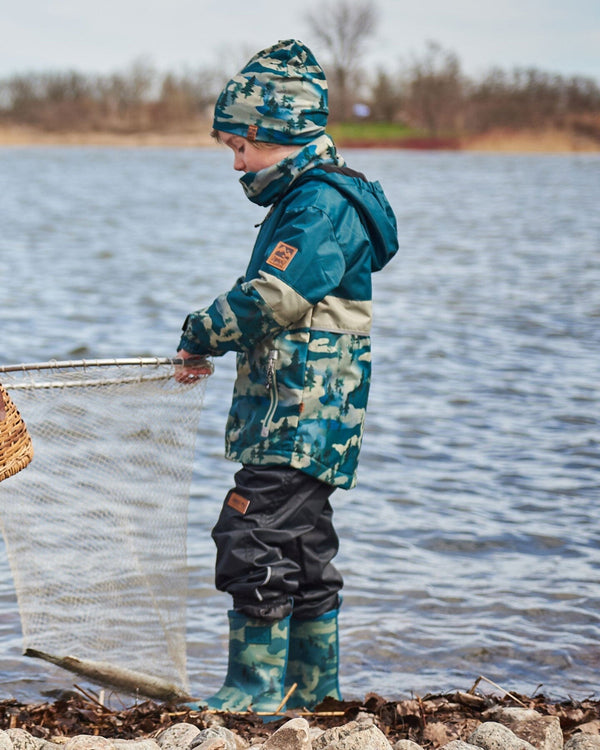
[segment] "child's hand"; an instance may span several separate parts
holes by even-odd
[[[176,353],[178,358],[184,360],[190,360],[190,364],[177,364],[175,367],[174,377],[178,382],[185,383],[190,383],[212,374],[213,370],[211,363],[207,361],[205,357],[192,354],[184,350],[180,350]]]

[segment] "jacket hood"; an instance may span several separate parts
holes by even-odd
[[[318,180],[331,185],[343,195],[356,209],[371,239],[373,250],[371,261],[371,271],[379,271],[393,258],[398,249],[397,222],[393,211],[378,181],[370,182],[360,173],[344,167],[324,165],[313,168],[298,178],[297,183],[307,180]]]

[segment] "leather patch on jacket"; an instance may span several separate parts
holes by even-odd
[[[286,243],[280,241],[275,247],[266,262],[268,264],[280,270],[286,270],[294,256],[298,251],[298,249]]]
[[[242,514],[245,514],[249,506],[250,501],[245,498],[234,491],[231,491],[227,500],[227,505]]]

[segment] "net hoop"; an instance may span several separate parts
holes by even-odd
[[[214,368],[211,362],[204,357],[179,358],[155,357],[139,357],[137,358],[127,358],[67,360],[62,361],[56,360],[33,363],[26,363],[0,366],[0,373],[35,373],[47,370],[75,371],[79,370],[83,372],[95,368],[100,371],[104,368],[110,368],[131,366],[140,368],[138,374],[122,378],[100,377],[95,380],[86,377],[85,386],[100,386],[170,379],[174,372],[163,368],[166,364],[176,367],[201,367],[207,370],[196,377],[202,379],[212,374]],[[20,382],[12,381],[5,386],[13,390],[28,390],[33,389],[77,387],[81,384],[76,381],[30,381],[24,380]]]
[[[0,373],[37,371],[51,369],[78,368],[85,369],[95,367],[124,366],[130,365],[151,366],[168,365],[194,367],[205,366],[212,371],[212,364],[204,357],[179,358],[157,357],[136,357],[132,358],[85,359],[77,360],[51,360],[43,362],[6,365],[0,365]]]

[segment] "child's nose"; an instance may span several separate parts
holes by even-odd
[[[245,165],[244,161],[241,155],[236,153],[234,159],[234,170],[239,171],[244,171]]]

